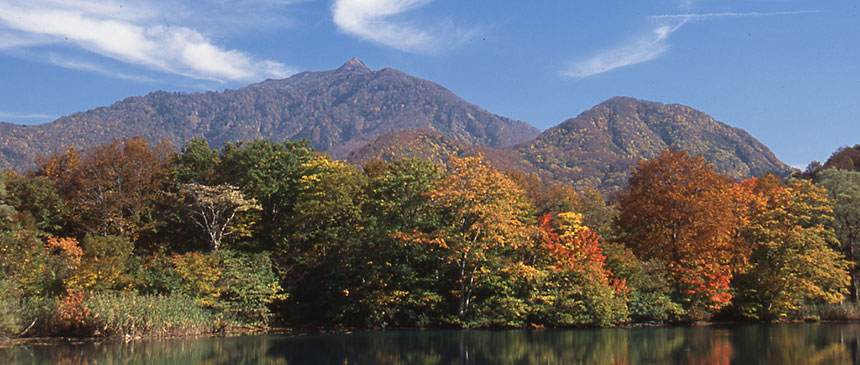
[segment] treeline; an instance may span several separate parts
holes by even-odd
[[[738,183],[718,173],[700,157],[669,151],[636,167],[626,189],[608,205],[597,192],[576,193],[570,186],[545,182],[534,176],[494,170],[479,157],[451,158],[446,167],[419,160],[374,161],[359,169],[314,152],[306,142],[277,143],[261,140],[226,145],[222,150],[212,150],[205,139],[192,139],[178,153],[169,145],[152,146],[138,137],[80,152],[72,149],[40,159],[37,168],[23,177],[7,171],[0,180],[0,306],[0,332],[4,335],[171,335],[274,325],[381,328],[443,326],[461,327],[608,326],[631,322],[666,322],[700,320],[720,315],[764,321],[816,316],[810,306],[856,299],[855,239],[860,229],[856,200],[860,198],[860,172],[827,168],[813,177],[784,180],[768,175]]]

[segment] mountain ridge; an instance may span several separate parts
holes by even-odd
[[[718,171],[735,179],[741,179],[768,173],[786,176],[793,170],[777,159],[769,149],[742,129],[720,122],[703,112],[682,104],[666,104],[627,97],[613,97],[545,131],[532,140],[515,146],[503,147],[471,146],[464,142],[456,142],[428,133],[394,132],[355,150],[347,157],[347,161],[359,164],[376,159],[390,161],[402,158],[423,158],[439,163],[445,163],[445,154],[460,157],[483,154],[488,162],[496,168],[536,174],[546,181],[566,183],[581,191],[593,188],[609,194],[625,185],[632,169],[640,159],[650,159],[665,149],[683,149],[692,154],[702,154]]]
[[[141,96],[128,97],[110,105],[68,115],[46,124],[30,126],[0,126],[6,130],[0,137],[0,168],[30,167],[35,157],[60,150],[69,145],[81,149],[123,138],[139,135],[153,142],[166,141],[178,146],[192,137],[204,136],[216,147],[234,141],[262,138],[278,141],[305,138],[318,150],[329,153],[338,158],[390,131],[422,128],[436,130],[447,136],[471,143],[495,146],[512,145],[532,139],[540,131],[527,123],[496,115],[463,100],[441,85],[388,68],[373,71],[355,57],[335,70],[302,72],[285,79],[269,79],[237,89],[196,93],[176,93],[157,91]]]

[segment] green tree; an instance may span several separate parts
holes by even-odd
[[[240,187],[247,198],[254,199],[261,207],[259,224],[254,235],[260,249],[269,249],[282,248],[289,244],[292,232],[291,227],[295,217],[303,176],[309,175],[307,164],[316,156],[306,141],[277,143],[264,140],[257,140],[245,143],[228,144],[222,149],[216,170],[217,174],[215,179],[219,184],[223,183]]]
[[[849,287],[851,298],[856,301],[858,297],[858,258],[857,250],[860,243],[860,172],[833,168],[822,170],[817,176],[816,183],[827,190],[827,195],[833,203],[833,220],[831,225],[834,229],[839,243],[839,249],[846,259],[854,264],[851,270],[851,283]]]
[[[4,176],[0,173],[0,228],[11,223],[12,217],[15,213],[15,209],[10,205],[6,203],[8,198]]]
[[[355,281],[351,289],[349,309],[355,317],[364,319],[363,325],[374,327],[387,327],[425,326],[438,323],[441,313],[442,298],[440,280],[439,255],[427,245],[408,241],[400,241],[395,238],[396,233],[416,230],[422,232],[432,231],[438,227],[439,219],[431,203],[428,193],[436,188],[441,178],[439,167],[427,161],[415,159],[405,159],[390,163],[369,163],[364,170],[368,177],[367,198],[362,208],[362,215],[365,219],[365,235],[358,242],[357,256],[351,265],[360,279]]]
[[[9,195],[7,200],[9,204],[15,207],[17,211],[25,212],[34,219],[37,229],[50,233],[59,233],[63,228],[64,219],[67,212],[66,206],[54,182],[44,176],[35,176],[37,177],[13,179],[8,185]]]
[[[212,184],[216,174],[216,167],[219,162],[218,151],[211,149],[207,139],[200,137],[194,137],[186,142],[177,158],[176,165],[174,169],[174,177],[177,182],[184,183]]]

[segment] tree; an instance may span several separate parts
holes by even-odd
[[[700,156],[689,158],[685,152],[665,150],[653,160],[640,162],[634,170],[627,187],[620,197],[620,213],[617,225],[619,239],[642,260],[656,259],[665,264],[667,275],[673,279],[675,299],[681,301],[691,318],[699,318],[726,305],[730,301],[729,283],[734,273],[742,270],[748,250],[739,241],[738,232],[743,223],[742,205],[739,199],[740,190],[726,177],[715,172],[713,167]]]
[[[35,220],[36,228],[43,231],[54,233],[61,231],[67,211],[66,206],[54,182],[43,175],[34,177],[13,179],[8,185],[9,189],[8,203],[15,207],[17,211],[25,212]]]
[[[244,195],[237,187],[225,184],[214,186],[207,186],[194,183],[182,185],[181,192],[186,199],[191,219],[206,235],[211,250],[216,251],[224,238],[236,232],[231,224],[238,213],[261,209],[254,199],[246,199]]]
[[[10,205],[8,205],[6,201],[8,199],[5,181],[5,179],[0,173],[0,228],[5,225],[12,221],[12,217],[15,213],[15,209]]]
[[[860,243],[860,172],[831,168],[824,170],[818,174],[816,181],[818,185],[826,189],[828,197],[833,204],[833,220],[831,225],[834,229],[839,243],[839,249],[846,259],[854,264],[851,273],[851,283],[849,287],[851,298],[858,301],[858,259],[857,248]]]
[[[121,235],[129,237],[135,237],[145,230],[155,228],[154,203],[159,198],[165,181],[168,165],[173,153],[170,146],[162,145],[152,149],[146,140],[139,136],[122,141],[99,146],[89,150],[81,157],[72,149],[61,155],[42,161],[37,174],[54,180],[70,211],[70,217],[81,233],[100,235]]]
[[[218,150],[212,150],[208,142],[205,138],[195,137],[186,142],[177,158],[177,165],[174,170],[174,178],[180,183],[188,183],[211,184],[216,174],[215,170],[219,162]]]
[[[752,247],[750,266],[746,273],[739,275],[734,284],[739,294],[734,304],[742,315],[761,320],[771,320],[784,318],[800,309],[803,304],[820,302],[834,303],[842,300],[849,279],[848,270],[850,263],[844,260],[839,253],[830,248],[836,241],[833,229],[827,225],[831,218],[832,208],[823,189],[814,186],[806,180],[792,180],[787,184],[783,184],[771,174],[760,178],[745,180],[742,185],[750,194],[751,215],[748,226],[743,230],[743,236]]]
[[[67,288],[78,290],[97,290],[118,289],[126,287],[130,284],[131,278],[128,274],[128,266],[132,253],[134,245],[127,237],[117,236],[99,236],[87,235],[81,243],[82,254],[78,269],[66,282]]]
[[[567,212],[560,214],[554,221],[551,215],[543,215],[540,220],[542,235],[541,249],[547,278],[537,289],[533,307],[544,322],[555,326],[574,325],[607,325],[627,320],[626,294],[627,290],[625,282],[617,279],[606,266],[606,258],[599,244],[599,237],[590,229],[582,225],[582,214]],[[539,270],[544,269],[543,265],[536,265]]]
[[[502,252],[507,249],[516,249],[528,238],[528,231],[522,220],[526,212],[524,192],[512,181],[503,174],[490,167],[479,157],[451,158],[445,176],[437,188],[427,194],[441,211],[443,221],[438,228],[429,233],[413,232],[402,235],[404,239],[431,245],[444,252],[446,264],[452,265],[456,273],[457,316],[461,321],[467,318],[473,299],[473,288],[491,272],[500,269]]]
[[[265,140],[256,140],[246,143],[228,144],[221,150],[219,160],[216,168],[217,174],[214,181],[240,187],[246,197],[254,199],[261,207],[259,224],[255,233],[255,238],[263,249],[281,248],[288,245],[291,233],[290,228],[295,216],[303,176],[308,176],[307,165],[316,154],[306,141],[277,143]]]

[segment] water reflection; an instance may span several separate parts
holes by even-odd
[[[521,330],[487,331],[398,331],[327,335],[287,336],[252,336],[116,343],[98,343],[28,346],[0,350],[0,364],[29,363],[82,364],[98,363],[225,364],[306,364],[310,363],[365,364],[475,364],[486,363],[524,364],[569,363],[612,364],[664,363],[707,364],[749,363],[764,364],[857,363],[860,346],[860,324],[782,324],[697,327],[527,331]]]

